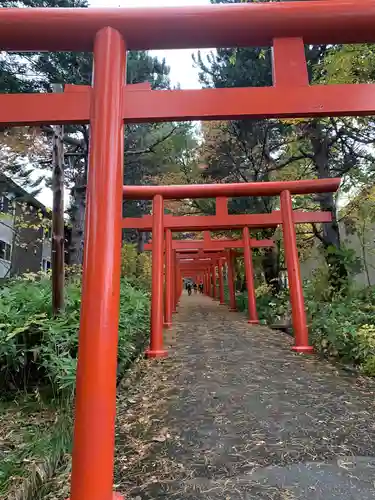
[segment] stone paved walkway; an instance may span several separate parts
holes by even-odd
[[[207,297],[184,296],[168,340],[171,347],[171,356],[163,362],[147,362],[133,395],[123,395],[129,402],[122,401],[120,392],[117,438],[116,488],[137,500],[156,499],[293,500],[367,500],[375,498],[375,445],[374,384],[347,376],[331,365],[314,357],[301,356],[290,352],[291,338],[263,327],[248,326],[242,314],[230,312]]]

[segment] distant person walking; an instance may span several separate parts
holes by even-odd
[[[192,290],[192,286],[190,282],[189,283],[188,282],[186,286],[188,293],[188,295],[191,296]]]

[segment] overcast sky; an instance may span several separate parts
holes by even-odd
[[[197,69],[193,68],[192,57],[193,50],[188,49],[186,50],[176,50],[154,51],[151,52],[161,58],[165,57],[167,64],[171,69],[170,77],[173,86],[180,82],[181,88],[185,89],[200,88]],[[95,7],[179,7],[193,5],[206,5],[210,3],[209,0],[90,0],[90,6]],[[207,53],[207,51],[202,52]]]

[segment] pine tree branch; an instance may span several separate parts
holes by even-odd
[[[161,138],[154,142],[153,144],[146,148],[142,150],[128,150],[126,151],[126,155],[140,155],[150,153],[154,153],[157,146],[161,144],[170,137],[174,134],[178,127],[174,126],[168,133]]]

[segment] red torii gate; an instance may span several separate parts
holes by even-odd
[[[168,276],[172,274],[174,259],[168,255],[174,250],[168,246],[168,241],[172,241],[171,231],[200,231],[232,229],[236,228],[242,230],[244,238],[249,238],[248,227],[256,228],[275,227],[283,223],[282,211],[274,211],[269,214],[252,214],[228,215],[228,196],[238,191],[240,196],[249,192],[249,184],[228,184],[224,185],[194,185],[192,190],[187,186],[169,186],[164,193],[166,198],[175,196],[180,197],[191,196],[194,191],[198,193],[197,197],[208,197],[216,195],[216,216],[183,216],[163,215],[163,226],[166,231],[166,277],[165,326],[171,326],[172,311],[177,307],[174,303],[178,300],[181,292],[180,284],[175,285],[179,291],[173,295],[172,278]],[[324,192],[331,189],[336,190],[339,184],[339,179],[324,179],[316,181],[297,181],[278,183],[252,183],[251,193],[257,195],[268,192],[276,194],[280,191],[280,187],[292,189],[294,194],[304,194],[314,189]],[[152,357],[165,356],[166,352],[163,348],[163,342],[160,287],[162,282],[158,284],[155,278],[152,296],[156,298],[152,303],[151,332],[151,348],[145,353]],[[150,215],[137,218],[124,218],[122,224],[123,229],[137,229],[143,231],[156,231],[154,216]],[[315,212],[293,211],[292,215],[294,223],[331,222],[331,214],[327,212]],[[130,186],[125,192],[126,197],[135,199],[140,198],[152,198],[154,186]],[[245,269],[247,280],[253,290],[253,272],[250,240],[245,253]],[[249,320],[252,324],[257,322],[256,302],[254,293],[248,293],[248,302]],[[230,285],[231,310],[236,310],[235,293],[233,282],[233,270],[230,269]],[[231,243],[212,241],[208,243],[207,235],[203,243],[208,250],[208,244],[215,250]],[[296,332],[297,346],[307,347],[307,335],[304,342]],[[162,272],[160,267],[155,273],[160,277]],[[232,261],[233,256],[228,255],[228,262]],[[187,245],[183,241],[179,245]]]
[[[197,254],[188,254],[180,253],[178,260],[182,271],[182,275],[188,275],[189,272],[196,272],[198,279],[204,284],[204,292],[215,300],[219,300],[221,305],[225,305],[224,294],[223,263],[224,265],[225,261],[228,267],[233,263],[229,260],[227,260],[227,252],[216,252],[212,254],[206,252]],[[234,286],[230,286],[230,305],[234,304],[234,308],[230,310],[235,311],[236,304],[234,292]],[[216,285],[217,285],[216,266],[218,271],[219,291],[219,297],[217,296]],[[255,293],[254,287],[251,290],[251,284],[248,283],[248,295]],[[186,269],[184,273],[184,263],[186,265]]]
[[[0,9],[0,50],[13,51],[94,51],[94,86],[82,92],[68,92],[57,94],[0,95],[0,125],[62,124],[91,123],[91,128],[84,257],[82,305],[77,378],[71,500],[110,500],[112,495],[118,315],[119,309],[119,292],[123,166],[123,123],[175,120],[197,120],[287,117],[354,116],[375,114],[375,85],[309,85],[303,44],[360,43],[375,43],[375,0],[363,2],[356,0],[321,0],[305,2],[218,5],[173,9]],[[273,46],[273,86],[268,88],[245,88],[158,91],[142,90],[130,92],[125,83],[126,50],[184,48]],[[286,226],[293,225],[289,189],[282,194]],[[286,245],[293,245],[293,235]]]
[[[274,240],[258,240],[250,237],[248,244],[251,251],[246,251],[244,240],[222,239],[211,239],[210,231],[204,231],[204,239],[172,240],[172,250],[176,255],[181,257],[177,261],[182,262],[182,259],[191,259],[202,264],[206,264],[207,269],[204,270],[202,279],[204,286],[205,292],[213,298],[216,298],[216,267],[218,272],[220,304],[224,304],[224,286],[222,265],[225,260],[227,264],[229,276],[232,278],[228,280],[229,293],[230,311],[237,311],[236,303],[235,290],[233,280],[234,273],[233,268],[233,258],[235,255],[232,249],[239,248],[244,249],[244,255],[248,296],[248,301],[249,323],[258,323],[253,275],[252,268],[252,258],[251,249],[256,248],[274,247]],[[164,306],[165,314],[165,319],[164,326],[170,327],[172,317],[171,310],[176,308],[173,302],[177,296],[177,291],[173,292],[168,284],[168,280],[166,280],[166,290]],[[145,250],[152,250],[152,243],[145,244]],[[194,220],[197,216],[189,216],[192,225]],[[166,261],[168,258],[168,250],[166,247]],[[208,283],[208,279],[212,286],[212,293]],[[215,255],[211,252],[220,252]],[[215,217],[219,221],[219,216]],[[223,250],[228,250],[225,254]],[[225,204],[228,202],[225,198]],[[187,217],[184,217],[187,223]],[[204,257],[204,263],[202,257]]]
[[[176,240],[172,240],[172,252],[182,259],[203,257],[204,256],[213,259],[213,252],[230,250],[216,257],[214,264],[211,263],[209,267],[210,279],[212,283],[212,297],[216,299],[216,281],[214,277],[217,266],[218,271],[219,285],[220,303],[224,305],[224,291],[221,256],[226,261],[227,265],[232,268],[228,271],[231,278],[228,282],[229,289],[230,307],[232,311],[236,311],[235,287],[233,281],[234,272],[233,269],[233,258],[235,255],[231,249],[241,249],[245,247],[244,240],[222,239],[211,239],[210,231],[204,231],[204,239]],[[256,307],[255,290],[253,282],[252,263],[252,257],[251,250],[254,248],[262,248],[275,246],[273,240],[259,240],[250,238],[249,243],[250,251],[244,252],[245,264],[246,272],[249,276],[247,280],[249,323],[258,323]],[[169,327],[172,323],[172,310],[176,309],[177,303],[178,291],[176,290],[177,284],[171,286],[168,282],[169,274],[173,268],[169,269],[167,264],[166,266],[166,279],[164,307],[164,326]],[[203,280],[205,291],[209,291],[207,280],[206,272],[203,272]],[[184,217],[187,224],[190,219],[192,225],[196,216]],[[152,251],[152,243],[145,244],[145,251]],[[165,244],[166,263],[168,262],[168,253],[171,250]],[[220,199],[227,207],[227,199]],[[326,214],[322,212],[316,215],[322,216],[326,218]],[[218,222],[220,219],[220,215],[215,217]],[[166,229],[166,233],[169,234],[170,229]],[[240,220],[236,215],[236,221]],[[127,224],[129,219],[125,219]],[[157,328],[154,324],[152,327]],[[197,252],[193,254],[190,252]]]
[[[312,180],[226,184],[158,186],[124,186],[124,197],[130,199],[153,199],[153,215],[137,218],[124,218],[122,224],[123,229],[152,230],[153,235],[152,250],[153,255],[152,276],[151,325],[150,347],[146,354],[151,357],[161,357],[167,354],[163,347],[163,271],[164,231],[166,231],[166,266],[167,298],[171,297],[172,291],[170,283],[172,283],[171,271],[173,264],[172,231],[205,231],[223,229],[241,228],[243,233],[246,278],[253,290],[253,271],[249,227],[255,228],[276,227],[281,223],[283,227],[285,254],[289,280],[295,341],[293,349],[298,352],[313,352],[308,342],[308,333],[294,224],[313,222],[328,222],[332,220],[331,212],[293,212],[291,195],[329,192],[336,191],[340,183],[340,179]],[[276,196],[280,196],[281,210],[266,214],[253,214],[229,215],[227,209],[227,198],[235,196]],[[212,198],[217,198],[216,216],[179,216],[164,215],[164,199],[201,198]],[[248,309],[251,323],[257,321],[256,303],[254,294],[248,294]],[[176,270],[177,290],[177,299],[180,295],[181,283]],[[170,323],[168,313],[166,323]]]

